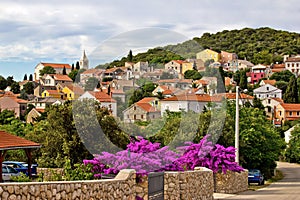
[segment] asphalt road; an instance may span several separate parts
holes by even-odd
[[[270,185],[267,187],[254,191],[248,191],[241,193],[237,195],[226,198],[224,199],[228,200],[233,199],[231,200],[237,199],[244,200],[242,199],[251,200],[300,200],[300,165],[296,164],[292,164],[288,163],[278,162],[278,164],[277,168],[283,173],[284,177],[283,179]]]

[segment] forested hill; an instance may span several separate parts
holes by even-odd
[[[296,33],[268,28],[265,27],[256,29],[246,28],[239,30],[225,30],[214,34],[208,33],[204,33],[200,38],[196,37],[191,40],[179,44],[151,49],[146,52],[135,55],[132,59],[133,62],[142,61],[157,62],[161,62],[165,63],[173,59],[186,58],[195,58],[196,54],[202,50],[208,48],[220,52],[221,50],[229,52],[233,52],[238,54],[239,59],[246,59],[255,64],[261,63],[262,64],[269,64],[277,62],[281,63],[283,59],[283,55],[287,54],[292,55],[300,53],[300,34]],[[117,66],[124,66],[125,61],[129,60],[125,57],[120,60],[114,61],[113,62],[97,66],[103,68]]]
[[[193,47],[196,40],[200,46],[204,49],[209,48],[216,51],[220,52],[221,50],[231,52],[236,52],[241,60],[245,58],[255,64],[261,63],[264,64],[269,64],[277,62],[282,62],[283,56],[285,54],[300,54],[300,34],[280,30],[276,30],[269,28],[260,28],[256,29],[246,28],[240,30],[230,30],[232,31],[225,30],[221,32],[217,32],[216,34],[205,33],[199,38],[197,37],[192,40],[186,42],[182,44],[174,45],[170,45],[164,48],[172,51],[177,52],[181,51],[183,53],[185,48],[187,53],[190,50],[184,46],[186,46],[190,43]],[[192,50],[195,48],[189,48]]]

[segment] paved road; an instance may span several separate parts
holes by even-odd
[[[274,183],[269,186],[256,191],[248,191],[241,193],[237,195],[226,198],[226,200],[232,200],[237,199],[244,200],[242,199],[251,200],[300,200],[300,165],[280,162],[278,162],[278,164],[277,168],[284,174],[284,178],[278,182]]]

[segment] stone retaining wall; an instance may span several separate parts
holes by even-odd
[[[213,172],[206,168],[195,168],[195,171],[175,172],[165,172],[164,199],[169,200],[167,199],[182,200],[188,199],[199,200],[213,200],[213,191],[214,187],[213,176]]]
[[[245,170],[244,171],[240,173],[229,171],[228,170],[226,174],[222,174],[220,173],[214,174],[214,184],[215,186],[214,191],[218,193],[222,193],[233,194],[248,190],[248,172],[249,171]]]
[[[135,200],[136,196],[135,188],[136,182],[136,177],[135,170],[121,170],[121,172],[117,175],[115,179],[94,181],[75,181],[43,182],[21,183],[0,183],[0,200],[22,200],[28,199],[32,200],[39,199],[51,200],[72,199],[77,200],[102,199],[109,200],[122,199]]]

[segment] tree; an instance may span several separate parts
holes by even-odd
[[[84,88],[85,91],[93,91],[97,86],[99,82],[99,81],[98,79],[94,77],[90,77],[86,82]]]
[[[292,76],[294,76],[294,74],[288,70],[284,70],[282,71],[273,73],[269,79],[272,80],[280,81],[289,82]]]
[[[224,70],[222,66],[219,67],[219,73],[215,76],[217,76],[217,93],[224,93],[225,91],[225,74]]]
[[[11,85],[11,91],[15,94],[19,94],[20,92],[20,88],[19,83],[15,82]]]
[[[64,67],[62,73],[63,75],[67,75],[66,69],[64,65]]]
[[[5,88],[9,85],[7,85],[7,81],[4,77],[0,75],[0,90],[2,90],[7,89]]]
[[[264,108],[264,107],[260,99],[258,99],[255,95],[253,101],[253,107],[255,108],[259,108],[257,109],[263,110]]]
[[[297,124],[292,132],[291,131],[291,136],[286,150],[284,156],[285,156],[285,160],[292,163],[300,163],[300,148],[299,150],[300,142],[300,128]]]
[[[127,61],[132,62],[133,58],[132,50],[130,50],[127,57]]]
[[[72,66],[71,71],[75,70],[74,63],[72,63]]]
[[[40,71],[40,76],[43,76],[45,74],[55,74],[56,72],[54,68],[50,66],[46,66],[41,70]]]
[[[80,66],[78,60],[76,63],[76,68],[74,69],[79,70],[80,68]]]
[[[288,84],[287,89],[283,97],[284,102],[287,103],[298,103],[298,92],[297,81],[295,76],[292,76]]]
[[[78,70],[72,70],[68,75],[73,81],[74,82],[80,82],[75,80],[77,79],[79,80],[79,78],[80,77],[76,78],[78,73]]]
[[[247,85],[247,79],[246,72],[247,71],[244,70],[240,71],[240,80],[239,85],[242,90],[243,88],[243,90],[248,88]]]
[[[33,78],[32,74],[30,74],[29,79],[29,81],[33,81]]]
[[[34,86],[32,82],[26,82],[28,83],[24,84],[23,89],[26,94],[34,94]]]
[[[8,76],[6,80],[7,80],[7,86],[10,86],[15,82],[13,76]]]
[[[27,80],[27,74],[25,74],[23,79],[24,81]]]
[[[185,79],[189,79],[198,80],[202,78],[202,75],[196,70],[187,70],[186,72],[185,70],[184,77]]]

